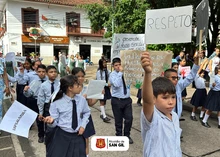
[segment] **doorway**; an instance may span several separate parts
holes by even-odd
[[[60,51],[62,54],[64,52],[66,55],[67,57],[68,53],[68,46],[54,46],[54,56],[56,56],[59,61],[59,55],[58,57]]]
[[[35,52],[35,45],[23,45],[22,47],[23,53],[22,51],[23,54],[21,55],[25,56],[29,56],[30,53]],[[40,46],[38,45],[36,45],[36,52],[40,53],[39,52],[40,50]]]
[[[82,58],[85,59],[89,58],[90,61],[91,57],[91,45],[80,45],[80,55],[84,57]]]
[[[111,62],[111,46],[105,45],[103,45],[103,54],[105,58],[105,60],[106,58],[108,62]]]

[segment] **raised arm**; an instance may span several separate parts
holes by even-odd
[[[143,102],[143,111],[146,118],[149,122],[151,122],[154,110],[153,93],[152,82],[151,78],[152,70],[152,60],[151,62],[150,56],[148,52],[144,52],[141,56],[141,64],[145,72],[144,77],[142,92]]]

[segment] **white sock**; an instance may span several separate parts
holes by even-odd
[[[192,111],[191,116],[195,116],[195,113],[193,112]]]
[[[103,116],[104,119],[106,117],[105,110],[104,106],[100,106],[101,113]]]
[[[85,155],[88,157],[89,157],[89,155]]]
[[[209,117],[208,113],[207,115],[206,113],[203,119],[203,122],[206,123]]]
[[[220,126],[220,116],[218,116],[218,122]]]
[[[201,119],[204,115],[204,112],[206,111],[201,111],[200,113],[200,117]]]

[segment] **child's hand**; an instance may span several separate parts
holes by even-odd
[[[213,83],[212,86],[215,87],[216,85],[216,83]]]
[[[44,117],[40,114],[38,116],[38,120],[41,121],[43,121]]]
[[[24,89],[25,92],[29,90],[27,89],[31,88],[29,86],[25,86]]]
[[[82,127],[81,128],[80,126],[78,135],[82,135],[83,134],[85,129]]]
[[[105,94],[105,90],[103,88],[102,92],[103,96]]]
[[[87,98],[87,94],[83,94],[83,96],[86,100]]]
[[[51,124],[55,121],[54,120],[51,116],[46,116],[48,117],[43,118],[43,121],[46,123]]]
[[[141,64],[146,74],[147,73],[151,73],[152,71],[152,63],[149,52],[145,51],[146,52],[142,53],[141,58]]]

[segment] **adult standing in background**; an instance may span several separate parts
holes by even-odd
[[[60,72],[60,77],[66,76],[67,75],[66,68],[67,64],[66,63],[66,56],[64,52],[60,55],[58,56],[60,56],[59,60],[60,68],[59,66],[60,70],[59,69]]]
[[[3,117],[3,103],[4,91],[6,94],[6,96],[9,96],[10,95],[9,84],[8,77],[6,71],[6,69],[4,63],[3,53],[1,51],[0,54],[0,124]],[[1,135],[1,131],[0,129],[0,133]]]
[[[80,67],[81,68],[85,71],[86,71],[86,64],[85,60],[84,60],[82,55],[81,54],[78,58],[78,61],[76,63],[76,67]]]

